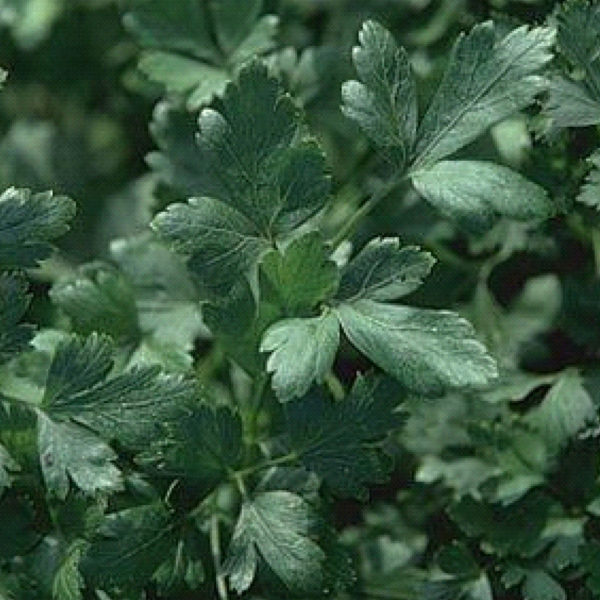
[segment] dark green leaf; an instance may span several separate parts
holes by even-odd
[[[163,561],[176,540],[172,517],[162,503],[155,503],[127,509],[106,516],[97,531],[81,561],[81,570],[87,582],[94,587],[107,588],[124,588],[128,590],[141,590]]]
[[[28,325],[18,323],[26,312],[30,302],[30,296],[27,292],[28,288],[27,281],[22,275],[15,273],[0,273],[0,364],[14,357],[17,353],[26,348],[33,334],[33,327]]]
[[[368,300],[360,300],[352,303],[341,304],[335,309],[344,330],[349,339],[357,348],[385,371],[396,378],[409,389],[422,394],[436,395],[451,387],[483,385],[498,375],[495,362],[486,352],[484,346],[476,340],[472,326],[465,320],[452,312],[423,309],[379,303]]]
[[[577,199],[580,202],[597,210],[600,210],[600,151],[595,151],[588,159],[589,162],[592,168],[588,175],[579,195]]]
[[[260,348],[261,352],[271,352],[267,362],[267,371],[273,373],[272,385],[279,399],[284,402],[304,395],[315,380],[320,384],[332,367],[339,344],[339,324],[335,315],[330,312],[319,317],[288,319],[278,321],[267,329],[262,339]]]
[[[55,196],[50,192],[32,194],[30,190],[9,188],[0,195],[0,268],[34,267],[43,259],[50,255],[52,247],[48,242],[66,232],[75,213],[75,203],[65,196]]]
[[[546,572],[538,569],[528,571],[522,589],[524,600],[567,600],[566,592],[558,582]]]
[[[360,46],[353,48],[353,61],[361,82],[357,81],[346,82],[342,89],[343,106],[342,110],[346,116],[356,121],[385,157],[401,169],[410,157],[415,139],[417,123],[417,108],[415,84],[408,58],[404,49],[397,46],[391,34],[377,22],[367,21],[363,25],[359,35]]]
[[[323,592],[325,553],[313,538],[320,525],[318,517],[311,506],[299,496],[286,491],[270,491],[261,493],[252,499],[244,502],[230,545],[227,559],[223,567],[233,589],[240,594],[249,588],[255,577],[259,559],[264,560],[291,593],[300,594]]]
[[[413,246],[400,247],[399,238],[375,238],[368,243],[349,263],[343,270],[339,290],[336,297],[349,302],[363,298],[380,301],[395,300],[410,293],[419,287],[430,272],[435,262],[432,255]]]
[[[19,466],[10,455],[4,446],[0,445],[0,495],[3,493],[4,489],[10,486],[11,481],[11,477],[10,473],[19,470]]]
[[[439,210],[469,230],[480,231],[492,226],[499,216],[503,216],[523,221],[549,218],[556,212],[556,207],[543,188],[525,178],[511,169],[489,162],[460,160],[462,161],[441,161],[427,170],[421,171],[413,175],[412,180],[418,191]]]
[[[545,107],[546,113],[552,118],[552,126],[557,128],[572,127],[584,127],[600,123],[600,98],[594,98],[591,94],[589,89],[584,83],[560,77],[556,77],[551,80],[549,90],[549,97]]]
[[[306,467],[320,475],[336,494],[366,499],[368,492],[365,484],[385,482],[392,463],[375,442],[381,442],[387,434],[400,425],[400,414],[395,410],[401,399],[395,386],[387,385],[384,380],[358,378],[350,395],[342,401],[335,402],[315,392],[300,400],[286,404],[286,418],[290,447],[295,452]]]
[[[554,40],[553,29],[518,27],[501,38],[490,20],[477,25],[466,35],[460,36],[453,48],[443,79],[419,126],[416,163],[420,166],[431,165],[460,149],[475,139],[491,126],[531,103],[535,95],[545,88],[546,81],[537,74],[552,58],[551,48]]]

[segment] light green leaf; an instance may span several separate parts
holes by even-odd
[[[83,595],[84,581],[78,567],[83,552],[87,545],[87,542],[80,540],[76,540],[69,548],[66,555],[54,576],[52,587],[52,596],[54,600],[83,600]]]
[[[0,269],[33,267],[51,254],[52,247],[49,241],[65,233],[75,213],[75,203],[65,196],[55,196],[50,192],[33,194],[27,189],[9,188],[0,195]]]
[[[376,21],[365,21],[359,34],[360,46],[353,48],[353,61],[359,77],[361,81],[348,81],[342,86],[343,112],[347,117],[357,122],[364,132],[389,161],[402,168],[410,157],[415,139],[417,124],[417,106],[415,84],[409,61],[405,50],[397,45],[391,34]]]
[[[495,362],[486,352],[484,346],[476,340],[472,326],[464,319],[449,311],[440,311],[379,303],[368,300],[360,300],[349,304],[342,303],[335,309],[345,333],[353,344],[376,364],[408,388],[418,393],[429,395],[438,395],[448,388],[455,387],[483,385],[498,375]]]
[[[332,366],[339,344],[339,323],[334,313],[327,313],[319,317],[287,319],[282,320],[269,327],[263,336],[260,348],[261,352],[271,352],[267,362],[267,371],[273,373],[272,385],[280,401],[286,402],[294,398],[303,396],[309,389],[313,381],[322,382]]]
[[[583,381],[577,372],[568,371],[554,384],[545,397],[541,404],[530,411],[525,418],[532,425],[539,430],[551,450],[557,452],[570,441],[587,425],[598,423],[597,410],[591,398],[583,385]]]
[[[141,464],[152,466],[159,472],[173,478],[181,478],[189,481],[215,484],[227,478],[229,471],[238,468],[242,455],[242,424],[239,416],[226,407],[212,408],[201,404],[169,427],[167,437],[151,444],[150,448],[135,459]]]
[[[554,33],[552,29],[540,27],[529,29],[525,26],[516,28],[503,37],[499,37],[492,22],[488,21],[477,25],[466,35],[460,36],[453,48],[443,79],[419,126],[416,164],[420,167],[433,164],[463,147],[475,139],[493,125],[531,103],[535,95],[545,88],[547,82],[537,74],[552,58],[551,48],[554,40]]]
[[[337,402],[322,396],[315,391],[302,399],[286,404],[285,411],[290,450],[297,454],[306,468],[315,472],[322,477],[335,493],[342,496],[353,496],[365,501],[368,496],[367,484],[385,482],[393,462],[382,452],[381,443],[388,433],[401,425],[401,414],[395,411],[401,399],[397,390],[382,379],[369,379],[358,377],[350,395],[342,401]]]
[[[111,463],[118,458],[111,448],[94,434],[81,426],[71,423],[59,423],[53,421],[40,412],[38,416],[38,447],[42,472],[47,487],[50,494],[64,500],[70,489],[69,476],[82,491],[90,494],[112,492],[122,489],[121,472]]]
[[[29,306],[31,296],[27,293],[28,285],[25,277],[17,273],[0,273],[0,363],[6,362],[28,346],[30,340],[33,335],[33,326],[19,323]]]
[[[560,50],[572,64],[584,74],[584,84],[588,89],[593,99],[600,102],[600,37],[598,33],[600,29],[600,6],[597,2],[571,1],[562,3],[557,15],[558,26],[557,31],[557,40]]]
[[[524,600],[567,600],[567,596],[565,591],[559,583],[545,571],[538,569],[533,570],[528,570],[522,587],[522,591]]]
[[[267,491],[257,495],[252,499],[244,502],[228,551],[228,557],[223,566],[224,573],[228,576],[232,588],[240,594],[248,589],[255,577],[259,559],[264,560],[289,591],[295,594],[304,594],[322,592],[326,555],[314,539],[314,535],[318,530],[320,525],[318,517],[311,505],[299,496],[287,491]]]
[[[80,568],[88,584],[94,587],[109,588],[117,588],[129,590],[141,590],[165,558],[176,541],[175,527],[171,515],[161,502],[129,508],[106,516],[98,529],[81,561]]]
[[[556,77],[551,80],[549,90],[549,97],[545,107],[545,112],[551,117],[553,126],[558,128],[573,127],[584,127],[600,123],[600,97],[594,98],[591,94],[589,89],[584,83],[560,77]]]
[[[81,266],[75,276],[66,278],[55,284],[50,293],[52,299],[70,318],[75,330],[79,333],[86,335],[96,331],[107,333],[120,341],[127,341],[138,338],[139,330],[135,300],[132,287],[125,277],[115,268],[107,263],[93,262]]]
[[[600,210],[600,151],[595,151],[588,159],[588,161],[592,167],[589,173],[577,199],[580,202],[597,210]]]
[[[509,168],[489,162],[488,161],[441,161],[430,168],[414,174],[411,179],[418,191],[430,202],[444,214],[455,220],[467,229],[475,231],[482,231],[492,226],[499,216],[503,216],[522,221],[548,218],[556,213],[556,207],[543,188]]]
[[[410,293],[419,287],[430,272],[435,262],[434,256],[414,246],[400,247],[399,238],[374,238],[353,258],[343,270],[339,290],[336,297],[349,302],[360,299],[368,299],[381,301],[397,299]]]
[[[286,316],[308,316],[318,303],[331,298],[337,288],[339,276],[336,264],[329,259],[327,250],[319,232],[312,232],[292,241],[285,249],[284,253],[274,250],[266,254],[261,261],[261,294],[271,302],[278,304]]]

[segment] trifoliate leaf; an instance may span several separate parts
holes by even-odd
[[[117,269],[106,263],[95,262],[82,265],[75,276],[67,278],[55,284],[50,293],[52,299],[70,318],[75,331],[84,335],[97,331],[109,334],[117,340],[126,341],[134,339],[139,335],[137,312],[133,290],[129,282]]]
[[[526,417],[527,422],[534,426],[539,431],[551,450],[557,452],[565,445],[574,439],[577,433],[587,425],[597,422],[597,410],[594,403],[585,388],[581,377],[575,372],[568,371],[551,388],[540,405],[530,411]]]
[[[600,210],[600,151],[595,151],[588,159],[588,160],[592,167],[589,173],[577,199],[580,202],[597,210]]]
[[[80,568],[86,580],[91,586],[105,588],[110,587],[132,590],[141,590],[156,570],[165,559],[176,539],[175,527],[171,516],[162,503],[156,503],[129,508],[106,516],[91,541],[91,545],[82,557]]]
[[[336,264],[330,260],[321,236],[318,232],[312,232],[291,242],[282,253],[276,250],[266,253],[261,262],[261,294],[267,297],[268,301],[278,304],[286,316],[303,316],[308,314],[318,303],[331,298],[337,288],[339,276]]]
[[[291,99],[282,92],[277,82],[268,76],[266,66],[253,62],[241,70],[237,81],[228,85],[218,110],[205,109],[200,113],[197,162],[200,175],[194,181],[195,195],[205,196],[186,205],[175,205],[155,218],[153,226],[163,238],[189,257],[189,267],[203,285],[206,294],[219,297],[244,272],[250,268],[275,236],[289,232],[312,216],[323,207],[329,190],[329,180],[324,173],[324,157],[314,142],[302,141],[299,135],[300,124],[298,111]]]
[[[269,327],[263,336],[260,348],[261,352],[271,352],[267,362],[267,371],[273,373],[272,385],[279,399],[285,402],[304,395],[315,380],[320,384],[331,368],[339,345],[339,323],[334,313],[327,313],[319,317],[287,319],[282,320]]]
[[[286,491],[268,491],[260,493],[253,498],[244,502],[230,545],[227,559],[223,566],[224,573],[228,576],[232,588],[240,594],[249,588],[255,578],[259,560],[264,560],[289,591],[294,594],[306,594],[320,592],[324,581],[324,566],[326,555],[313,537],[320,527],[319,517],[309,503],[293,493]]]
[[[0,273],[0,364],[14,357],[17,353],[26,348],[33,334],[33,326],[18,323],[27,310],[30,302],[30,296],[27,292],[28,286],[26,279],[22,275],[15,273]]]
[[[349,302],[361,299],[368,299],[380,301],[395,300],[410,293],[419,287],[430,272],[435,262],[432,255],[413,246],[400,247],[399,238],[374,238],[343,269],[339,289],[335,297]]]
[[[573,1],[562,3],[557,15],[557,41],[560,50],[573,66],[582,71],[584,75],[583,83],[589,91],[593,99],[600,103],[600,34],[600,5],[596,2]]]
[[[87,544],[84,540],[77,540],[70,546],[62,563],[55,574],[52,586],[52,592],[53,600],[83,600],[83,595],[84,581],[78,567],[81,556]]]
[[[275,16],[269,15],[260,18],[263,0],[224,0],[203,4],[202,0],[180,0],[166,8],[160,0],[129,0],[129,10],[123,20],[125,27],[149,50],[142,55],[139,64],[140,70],[152,80],[163,84],[168,91],[186,96],[188,111],[196,110],[224,92],[226,83],[239,65],[252,56],[265,53],[274,47],[278,21]]]
[[[290,449],[295,452],[306,467],[321,476],[334,492],[342,496],[352,496],[365,500],[368,494],[367,484],[384,482],[392,465],[390,458],[383,453],[380,444],[389,432],[398,427],[401,422],[400,414],[395,411],[401,399],[398,395],[398,390],[381,379],[368,379],[358,378],[350,395],[342,401],[336,402],[322,396],[316,391],[299,400],[286,404],[285,410]]]
[[[528,570],[522,587],[523,599],[526,600],[567,600],[567,596],[565,591],[559,583],[545,571],[537,569],[535,570]]]
[[[551,29],[539,27],[530,29],[524,26],[519,27],[500,38],[491,20],[477,25],[466,35],[460,36],[454,46],[443,78],[418,129],[417,155],[416,164],[420,167],[433,164],[460,149],[475,139],[491,126],[531,103],[535,95],[545,88],[546,81],[537,74],[552,58],[551,48],[554,40],[554,33]]]
[[[49,371],[47,382],[48,386],[44,401],[44,409],[49,417],[57,420],[74,419],[100,434],[106,439],[116,439],[132,449],[143,448],[158,431],[161,424],[179,418],[188,412],[189,404],[196,394],[195,385],[179,376],[162,374],[158,367],[136,368],[112,378],[105,378],[112,364],[109,342],[104,338],[93,335],[84,340],[74,337],[58,347]]]
[[[438,395],[450,387],[482,385],[497,376],[496,362],[487,354],[483,345],[475,339],[472,325],[455,313],[379,303],[368,300],[360,300],[352,303],[342,303],[335,309],[343,329],[351,342],[377,365],[408,388],[421,394]]]
[[[359,77],[361,81],[348,81],[342,86],[343,111],[346,116],[357,122],[364,132],[389,161],[402,168],[410,157],[415,139],[417,124],[417,106],[415,84],[408,58],[405,50],[397,45],[391,34],[377,22],[367,21],[363,25],[359,35],[360,46],[353,48],[353,61]]]
[[[197,406],[187,415],[180,419],[170,427],[166,439],[157,441],[145,452],[138,456],[138,463],[152,465],[159,472],[173,478],[212,483],[220,481],[227,477],[229,470],[237,468],[242,456],[242,424],[239,416],[226,407],[213,408],[206,406]]]
[[[69,477],[83,491],[90,494],[111,492],[122,488],[121,474],[113,464],[117,457],[113,450],[93,433],[78,425],[71,423],[56,423],[40,412],[38,416],[38,447],[42,472],[49,494],[65,500],[70,488]]]
[[[75,203],[65,196],[55,196],[50,192],[33,194],[27,189],[9,188],[0,195],[0,221],[2,225],[0,231],[0,268],[6,269],[11,268],[34,267],[41,260],[48,257],[53,249],[49,241],[63,234],[68,230],[69,224],[75,213]]]
[[[509,168],[489,162],[488,161],[442,161],[427,169],[413,175],[412,180],[418,191],[441,212],[453,219],[469,230],[480,231],[491,227],[500,215],[522,221],[547,218],[555,214],[556,208],[543,188]]]

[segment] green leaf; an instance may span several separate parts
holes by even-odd
[[[38,447],[42,472],[47,487],[50,494],[64,500],[69,492],[69,476],[82,491],[90,494],[111,492],[122,488],[121,473],[112,463],[118,458],[110,447],[93,433],[78,425],[70,423],[56,423],[40,412],[38,416]]]
[[[472,555],[464,544],[454,541],[449,546],[444,546],[438,555],[437,561],[440,568],[446,573],[456,576],[462,576],[472,578],[478,576],[479,572],[479,568]]]
[[[339,323],[334,313],[327,313],[319,317],[287,319],[278,321],[267,329],[263,336],[260,348],[261,352],[270,352],[266,367],[268,372],[273,373],[272,385],[280,401],[285,402],[304,395],[308,390],[315,379],[320,384],[332,367],[339,344]]]
[[[268,301],[278,303],[286,316],[304,316],[310,314],[318,303],[331,298],[337,289],[339,276],[336,264],[328,258],[328,253],[321,236],[318,232],[312,232],[292,241],[285,249],[284,253],[274,250],[266,254],[261,261],[261,293],[267,297]]]
[[[393,36],[376,21],[365,21],[359,34],[360,46],[354,48],[352,56],[356,70],[361,81],[348,81],[342,86],[343,113],[349,118],[357,122],[366,135],[371,139],[386,159],[401,168],[405,165],[411,154],[415,140],[417,125],[417,107],[415,83],[406,51],[395,43]]]
[[[297,454],[305,466],[323,478],[335,493],[342,496],[352,496],[365,501],[368,496],[367,484],[385,482],[393,461],[381,451],[381,443],[389,433],[401,424],[400,414],[396,410],[400,400],[397,389],[389,385],[382,379],[369,379],[358,377],[350,395],[342,401],[336,402],[322,396],[316,391],[297,401],[286,404],[285,411],[290,450]]]
[[[226,407],[213,408],[201,405],[194,408],[192,412],[180,419],[169,428],[168,437],[152,444],[150,449],[138,456],[136,460],[141,464],[154,466],[158,472],[172,478],[180,478],[194,482],[217,483],[227,478],[230,470],[234,470],[239,466],[242,455],[242,424],[239,416]]]
[[[159,367],[136,368],[112,378],[105,379],[112,365],[111,348],[108,338],[92,335],[85,339],[74,337],[58,347],[48,373],[46,392],[44,396],[44,409],[50,418],[58,420],[73,419],[100,434],[106,439],[116,439],[132,449],[141,448],[158,432],[162,423],[174,420],[189,412],[189,404],[196,395],[195,384],[178,376],[162,374]]]
[[[84,581],[78,567],[82,554],[86,547],[87,543],[82,540],[77,540],[70,546],[64,559],[55,574],[52,586],[52,596],[54,600],[83,600],[83,595]]]
[[[422,195],[444,214],[455,220],[467,229],[477,232],[491,227],[500,215],[522,221],[548,218],[556,212],[556,207],[542,187],[530,181],[511,169],[489,162],[460,160],[462,161],[441,161],[428,169],[412,175],[413,184]]]
[[[106,333],[121,341],[136,339],[139,334],[137,311],[132,287],[123,274],[107,263],[93,262],[81,266],[75,276],[64,279],[55,284],[50,293],[52,299],[70,318],[76,332],[86,335],[98,331]]]
[[[60,343],[57,347],[47,375],[44,397],[44,403],[49,406],[62,399],[67,399],[71,396],[99,384],[108,374],[112,368],[113,364],[112,356],[114,348],[110,338],[103,335],[92,334],[87,338],[82,338],[74,335]]]
[[[256,575],[259,559],[263,560],[283,583],[289,592],[296,594],[305,594],[322,592],[326,555],[313,537],[320,525],[319,519],[311,505],[299,496],[287,491],[269,491],[260,493],[250,500],[244,502],[231,540],[227,559],[223,566],[223,571],[228,576],[232,588],[240,594],[249,588]]]
[[[420,167],[433,164],[458,150],[474,140],[491,126],[530,104],[536,94],[545,89],[546,81],[537,74],[552,58],[551,48],[554,40],[553,29],[538,27],[529,30],[526,26],[519,27],[500,37],[491,20],[477,25],[466,35],[461,35],[454,46],[443,78],[419,126],[416,163]]]
[[[572,127],[584,127],[600,123],[600,98],[594,98],[591,94],[589,89],[584,83],[557,76],[550,81],[549,96],[544,110],[552,120],[553,127],[561,128]]]
[[[600,29],[600,5],[596,2],[572,1],[562,3],[557,15],[557,40],[560,50],[572,64],[583,72],[585,76],[584,83],[591,95],[596,101],[600,101],[600,37],[597,33]]]
[[[598,420],[596,407],[590,396],[583,385],[583,381],[577,372],[568,371],[554,384],[540,405],[530,411],[526,417],[527,422],[538,429],[551,450],[557,452],[568,443],[587,425],[596,424]]]
[[[400,247],[400,242],[398,238],[374,238],[344,267],[338,292],[335,297],[350,302],[361,299],[368,299],[380,301],[395,300],[410,293],[419,287],[430,272],[435,262],[434,256],[414,246]]]
[[[153,49],[142,54],[139,64],[141,71],[152,80],[165,85],[167,91],[185,95],[188,110],[194,111],[222,94],[231,75],[243,62],[252,56],[266,53],[275,46],[274,38],[277,32],[278,19],[270,14],[260,18],[263,0],[222,0],[204,3],[200,0],[181,0],[166,8],[160,0],[129,0],[129,10],[123,20],[125,27],[138,39],[142,46]]]
[[[0,496],[4,490],[10,486],[11,482],[11,471],[19,471],[19,464],[12,458],[6,448],[0,444]]]
[[[51,192],[33,194],[27,189],[9,188],[0,195],[0,268],[4,269],[13,268],[34,267],[43,259],[50,255],[52,247],[49,241],[63,234],[68,230],[69,224],[75,214],[75,203],[65,196],[53,196]]]
[[[185,204],[172,204],[153,221],[153,226],[164,239],[168,240],[176,251],[188,256],[187,264],[194,274],[201,292],[205,297],[214,298],[223,295],[232,284],[247,272],[269,246],[268,242],[262,238],[255,225],[242,214],[223,203],[210,198],[192,198]]]
[[[176,542],[175,528],[171,515],[161,502],[129,508],[106,516],[94,536],[88,549],[82,558],[80,568],[87,582],[93,587],[108,588],[119,588],[129,590],[141,590],[164,560],[171,548]]]
[[[600,151],[596,151],[588,158],[588,162],[591,164],[592,168],[588,175],[577,199],[580,202],[597,210],[600,210]]]
[[[376,364],[411,390],[425,395],[438,395],[450,387],[475,386],[482,385],[498,375],[495,361],[487,354],[483,345],[475,339],[473,328],[466,320],[451,312],[416,308],[379,303],[368,300],[360,300],[349,304],[342,303],[335,309],[343,329],[351,342]]]
[[[546,572],[539,569],[527,571],[526,577],[522,587],[522,591],[524,600],[567,600],[566,592],[558,582]]]
[[[190,202],[187,206],[178,204],[155,218],[153,226],[161,236],[189,257],[189,266],[205,288],[205,292],[220,296],[239,276],[250,268],[274,237],[290,232],[322,208],[327,198],[330,183],[324,172],[324,156],[314,142],[301,140],[298,110],[288,96],[284,95],[276,81],[268,76],[266,67],[257,62],[252,62],[241,70],[236,82],[228,84],[219,110],[204,109],[199,116],[198,152],[196,157],[201,173],[194,181],[195,195],[206,196]]]
[[[581,554],[582,564],[588,575],[586,582],[587,587],[595,594],[600,594],[600,543],[594,540],[584,545],[581,549]]]
[[[27,281],[24,276],[17,273],[0,273],[0,363],[8,361],[21,351],[27,348],[33,333],[33,326],[19,323],[29,306],[30,298]]]

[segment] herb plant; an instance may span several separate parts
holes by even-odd
[[[137,600],[330,598],[334,600],[589,600],[600,597],[600,3],[595,0],[542,1],[296,0],[76,0],[0,2],[5,64],[0,152],[0,305],[0,600]],[[78,66],[65,47],[84,57]]]

